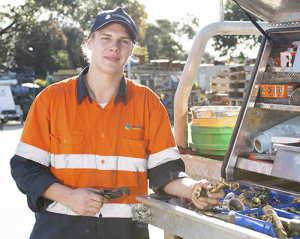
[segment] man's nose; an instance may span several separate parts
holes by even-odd
[[[119,51],[120,49],[119,42],[117,41],[113,41],[110,48],[111,51]]]

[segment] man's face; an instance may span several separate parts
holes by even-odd
[[[123,68],[132,52],[133,48],[132,38],[130,34],[126,28],[119,24],[114,23],[108,25],[93,33],[93,36],[90,37],[87,44],[88,49],[91,50],[91,66],[96,67],[102,72],[108,74],[115,74],[123,72]]]

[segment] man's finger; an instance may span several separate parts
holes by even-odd
[[[212,207],[209,203],[197,200],[196,198],[192,198],[192,201],[196,207],[203,210],[209,208],[210,206],[210,208]]]
[[[103,207],[103,203],[101,202],[96,201],[94,200],[90,200],[89,205],[91,207],[101,209],[99,208]]]
[[[225,193],[222,189],[220,192],[216,193],[211,193],[207,196],[210,198],[218,198],[218,199],[225,196]]]
[[[91,199],[98,202],[104,203],[108,203],[109,201],[107,198],[101,195],[95,194],[97,193],[92,193]]]

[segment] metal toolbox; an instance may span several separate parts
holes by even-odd
[[[225,156],[222,164],[221,173],[222,177],[231,182],[237,182],[244,187],[252,187],[258,190],[266,190],[286,200],[277,205],[270,201],[273,207],[280,211],[285,210],[292,206],[300,210],[298,203],[290,204],[292,198],[300,196],[300,148],[298,144],[287,145],[281,144],[272,145],[266,151],[258,153],[257,151],[261,145],[256,145],[256,138],[265,132],[292,119],[296,120],[296,125],[300,126],[300,119],[298,122],[296,117],[300,117],[300,106],[296,104],[290,105],[288,99],[278,98],[266,98],[260,96],[261,85],[300,85],[300,72],[295,72],[288,66],[274,66],[271,59],[280,57],[280,53],[285,51],[289,48],[293,48],[293,42],[300,41],[300,1],[296,0],[236,0],[243,8],[271,24],[272,28],[267,31],[268,36],[272,39],[275,44],[271,44],[269,40],[263,38],[245,97]],[[251,224],[252,220],[248,215],[247,209],[236,212],[236,225],[192,211],[187,208],[173,205],[153,195],[143,195],[136,198],[144,204],[140,210],[141,220],[186,239],[199,238],[275,238],[271,231],[267,233],[247,227],[247,223]],[[272,225],[258,220],[254,223],[264,228],[269,227],[272,232]],[[279,215],[287,215],[289,219],[293,218],[300,219],[292,213],[285,214],[279,211]],[[261,211],[257,209],[251,209],[256,215],[261,215]],[[237,223],[237,217],[244,218],[244,223]],[[281,131],[280,135],[285,135]]]

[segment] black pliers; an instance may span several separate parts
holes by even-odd
[[[95,193],[103,196],[107,198],[108,199],[110,199],[119,198],[123,196],[123,192],[124,193],[129,196],[130,194],[130,190],[128,188],[124,187],[120,187],[120,188],[112,190],[103,190],[97,193]]]

